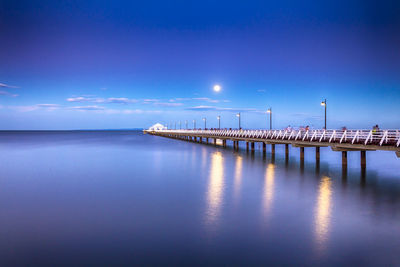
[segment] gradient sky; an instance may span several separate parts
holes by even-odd
[[[242,127],[247,128],[264,128],[268,125],[266,109],[272,106],[274,127],[309,125],[315,128],[323,127],[323,108],[319,103],[326,97],[328,102],[328,127],[368,128],[377,123],[383,128],[400,128],[400,1],[206,1],[14,1],[0,1],[0,129],[107,129],[147,127],[157,122],[171,123],[188,120],[190,128],[194,118],[201,127],[203,117],[208,118],[208,127],[217,127],[216,115],[221,115],[221,127],[237,127],[236,112],[242,112]],[[212,85],[219,83],[223,90],[218,93],[213,92]]]

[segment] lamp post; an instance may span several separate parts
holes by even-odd
[[[181,121],[179,121],[179,129],[181,129]]]
[[[324,128],[326,131],[327,127],[327,101],[325,98],[325,100],[321,102],[321,106],[324,106],[325,110],[325,121]]]
[[[206,118],[203,118],[204,124],[204,129],[206,129]]]
[[[239,118],[238,119],[239,131],[241,128],[241,122],[240,115],[241,117],[240,113],[240,112],[235,115]]]
[[[176,121],[174,125],[175,131],[176,129]]]
[[[221,117],[219,116],[217,116],[218,122],[218,129],[220,129],[220,121]]]
[[[193,129],[196,129],[196,120],[193,120]]]
[[[270,130],[272,130],[272,110],[270,107],[267,111],[267,113],[271,114],[270,115]]]
[[[186,129],[188,129],[188,121],[186,119],[185,122]]]

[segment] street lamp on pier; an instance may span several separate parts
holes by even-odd
[[[185,120],[186,131],[188,128],[188,122],[189,121]]]
[[[241,128],[241,117],[240,119],[241,115],[240,112],[235,115],[239,118],[238,119],[239,131]]]
[[[324,128],[326,131],[327,127],[327,101],[325,98],[325,100],[321,102],[321,106],[324,106],[325,110],[325,123]]]
[[[272,130],[272,108],[269,108],[267,111],[268,114],[269,112],[270,118],[270,130]]]
[[[176,129],[176,121],[174,125],[175,131]]]
[[[206,129],[206,118],[203,118],[204,124],[204,129]]]
[[[218,129],[220,129],[220,121],[221,117],[219,116],[217,116],[218,122]]]
[[[179,129],[181,129],[181,121],[179,121]]]
[[[196,129],[196,120],[193,120],[193,129]]]

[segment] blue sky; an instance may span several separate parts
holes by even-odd
[[[203,116],[207,118],[209,127],[217,127],[216,116],[221,115],[222,127],[237,127],[236,112],[242,112],[242,127],[247,128],[265,128],[268,124],[266,109],[272,106],[274,127],[309,125],[315,128],[323,127],[323,109],[320,105],[321,100],[328,98],[328,127],[368,128],[377,123],[384,128],[400,128],[400,4],[393,1],[109,1],[8,1],[0,0],[0,129],[95,129],[147,127],[156,122],[171,123],[188,120],[190,128],[194,118],[200,127]],[[222,86],[221,92],[216,93],[211,89],[215,83]]]

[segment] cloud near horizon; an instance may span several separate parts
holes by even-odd
[[[221,111],[232,112],[255,113],[263,114],[267,113],[263,110],[261,110],[253,108],[225,108],[213,106],[193,106],[195,107],[191,107],[185,108],[185,110],[198,111]]]
[[[81,103],[85,102],[92,103],[110,103],[123,104],[136,103],[139,101],[135,99],[131,99],[122,97],[118,98],[114,97],[106,98],[86,97],[79,96],[81,97],[75,97],[67,98],[66,100],[69,102],[77,102]]]
[[[6,96],[17,97],[18,95],[19,94],[15,94],[5,91],[0,91],[0,95]]]
[[[171,102],[180,101],[202,101],[212,103],[226,102],[230,102],[231,101],[224,99],[226,100],[219,100],[206,97],[195,97],[191,98],[176,98],[168,100]]]
[[[158,106],[169,107],[173,107],[182,106],[183,104],[183,103],[167,102],[155,102],[154,105]]]

